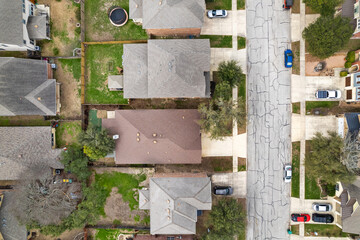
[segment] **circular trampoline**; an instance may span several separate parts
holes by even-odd
[[[128,20],[128,16],[127,11],[120,7],[113,7],[109,12],[109,18],[111,23],[115,26],[123,26]]]

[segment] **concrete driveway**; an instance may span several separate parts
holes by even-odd
[[[204,19],[204,23],[200,33],[203,35],[232,35],[233,33],[233,28],[232,26],[233,22],[233,18],[236,18],[237,24],[237,35],[240,36],[246,36],[246,11],[244,10],[239,10],[237,11],[228,11],[228,16],[225,18],[216,18],[212,19],[208,18],[205,13]]]
[[[291,40],[292,42],[296,41],[300,41],[301,36],[301,32],[299,31],[300,27],[300,14],[291,14]],[[305,18],[305,27],[309,26],[312,23],[316,21],[316,19],[321,15],[319,14],[307,14]]]
[[[344,80],[339,77],[321,76],[307,76],[305,79],[305,83],[300,81],[300,75],[292,75],[291,94],[291,98],[292,102],[309,101],[339,101],[344,100],[344,96],[345,92],[343,90],[341,99],[318,99],[314,96],[317,90],[340,90],[344,89]]]
[[[234,60],[238,62],[244,72],[246,73],[246,68],[247,64],[246,59],[246,49],[237,50],[235,51],[231,48],[211,48],[211,71],[217,71],[218,66],[221,62],[225,61]]]
[[[241,171],[243,172],[229,173],[223,173],[215,174],[211,176],[212,186],[231,186],[233,189],[233,195],[231,196],[238,198],[246,198],[246,171]]]

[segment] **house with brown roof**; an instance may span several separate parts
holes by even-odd
[[[339,182],[336,186],[336,195],[333,200],[335,203],[335,224],[342,229],[343,232],[355,234],[360,234],[360,206],[359,208],[360,200],[360,177],[358,177],[354,182],[350,184],[346,184]]]
[[[143,27],[147,32],[149,34],[161,36],[172,35],[180,35],[184,36],[193,35],[199,35],[204,21],[204,16],[206,8],[205,4],[205,0],[129,0],[129,14],[131,19],[135,22],[141,23]]]
[[[163,109],[158,110],[116,110],[113,118],[102,119],[102,127],[108,129],[109,133],[113,135],[119,135],[119,139],[116,140],[115,153],[115,164],[197,164],[201,163],[201,140],[200,127],[198,123],[200,119],[200,115],[197,110]]]

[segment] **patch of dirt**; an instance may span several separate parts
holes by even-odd
[[[326,69],[339,68],[343,68],[346,60],[345,59],[347,53],[336,53],[335,55],[323,60],[320,59],[310,54],[306,54],[305,59],[306,59],[305,66],[305,72],[306,76],[320,76],[322,72],[316,72],[314,71],[314,67],[321,61],[327,62],[326,63]]]
[[[127,202],[123,201],[121,194],[117,193],[118,190],[115,186],[107,199],[104,209],[106,217],[101,217],[97,224],[104,225],[113,224],[114,220],[120,221],[120,225],[125,226],[145,226],[141,221],[145,217],[149,214],[144,210],[133,210],[132,212]],[[135,216],[140,216],[140,221],[136,221],[134,220]]]
[[[61,89],[60,98],[61,105],[60,114],[62,116],[66,119],[80,119],[81,115],[81,100],[78,91],[80,83],[75,80],[72,73],[64,70],[61,65],[60,61],[55,61],[58,67],[54,74],[55,78],[57,82],[61,83],[60,88]]]
[[[76,13],[77,7],[75,7],[72,0],[64,0],[60,1],[50,0],[38,0],[38,4],[45,4],[50,6],[51,29],[50,29],[52,41],[45,41],[41,44],[43,56],[54,56],[53,49],[58,47],[59,51],[59,56],[72,56],[72,52],[75,47],[80,44],[80,36],[75,34],[76,23],[80,22],[80,19],[77,19]],[[54,36],[55,31],[58,34],[65,33],[69,40],[68,42],[64,41],[64,38],[59,36]],[[77,5],[80,7],[80,4]]]
[[[83,235],[83,229],[76,229],[69,231],[65,231],[64,233],[57,237],[47,236],[40,233],[39,235],[34,238],[34,240],[56,240],[54,239],[68,240],[81,239],[80,236]]]

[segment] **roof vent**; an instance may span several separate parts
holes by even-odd
[[[138,137],[136,139],[138,143],[140,140],[140,138]]]
[[[167,208],[167,213],[170,214],[170,210],[171,209]]]
[[[21,158],[22,158],[22,154],[19,154],[18,157]]]
[[[155,140],[152,142],[155,144],[158,142]]]
[[[34,25],[34,28],[38,28],[38,25]]]
[[[140,133],[138,131],[137,134],[138,138],[140,135]]]
[[[138,4],[136,4],[135,7],[138,8]]]
[[[40,101],[41,101],[41,97],[38,97],[37,100]]]
[[[162,3],[162,1],[158,1],[160,2],[157,4],[161,5]]]
[[[167,218],[169,221],[171,219],[169,215]]]
[[[167,201],[168,205],[170,202],[169,198]]]
[[[183,119],[185,119],[185,116],[182,116]]]
[[[155,137],[158,135],[155,133],[153,133],[152,136]]]

